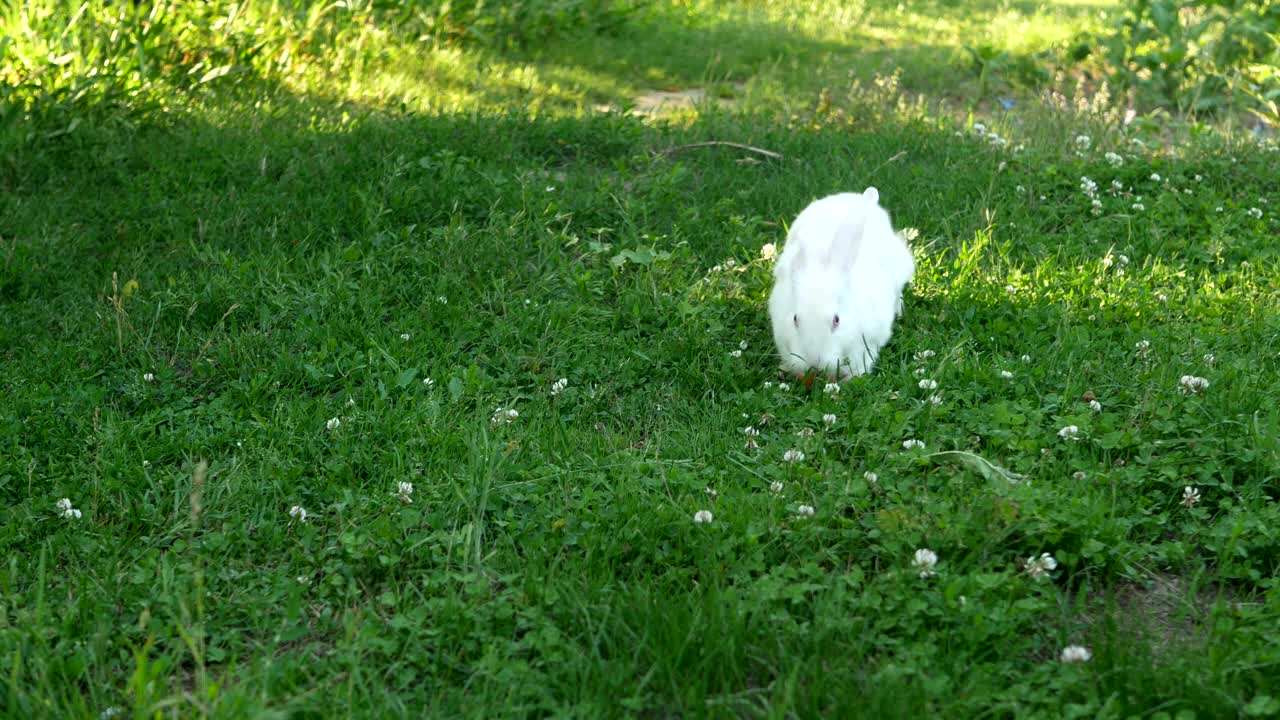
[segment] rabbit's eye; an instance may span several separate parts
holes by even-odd
[[[838,328],[840,321],[839,314],[833,316],[832,325],[832,329]]]
[[[797,328],[798,326],[798,314],[794,315],[793,316],[793,323]]]

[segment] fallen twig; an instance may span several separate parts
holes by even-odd
[[[887,159],[871,171],[872,175],[883,167],[900,159],[907,155],[907,151],[904,150]]]
[[[762,155],[769,158],[778,160],[783,159],[783,155],[779,153],[748,145],[733,142],[716,140],[694,143],[671,147],[664,151],[664,154],[671,154],[685,150],[716,146],[727,146]]]

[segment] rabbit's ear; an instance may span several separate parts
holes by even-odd
[[[870,186],[863,192],[863,197],[870,202],[874,204],[878,204],[879,196],[877,188]]]
[[[849,213],[841,222],[832,238],[827,257],[828,267],[848,270],[852,268],[860,252],[865,228],[865,215],[861,213]]]
[[[802,269],[808,264],[811,252],[806,252],[806,248],[801,244],[797,243],[799,245],[791,258],[790,267],[794,270]]]

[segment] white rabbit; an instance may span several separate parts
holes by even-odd
[[[775,284],[769,300],[769,311],[783,371],[805,377],[813,369],[832,379],[844,380],[870,371],[884,345],[889,341],[896,316],[901,315],[903,288],[914,276],[915,260],[904,239],[893,230],[888,213],[878,204],[878,189],[869,186],[864,193],[842,193],[816,200],[803,210],[792,225],[775,268]]]

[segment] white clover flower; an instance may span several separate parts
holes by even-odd
[[[448,300],[446,296],[442,295],[441,295],[437,297],[437,301],[441,304],[447,304]]]
[[[1256,207],[1251,207],[1246,213],[1256,219],[1261,219],[1263,215],[1263,211]]]
[[[1015,189],[1018,194],[1024,194],[1026,193],[1026,189],[1025,187],[1021,185],[1017,185]]]
[[[779,382],[777,385],[778,390],[781,392],[789,392],[790,388],[790,384],[783,382]]]
[[[1129,265],[1130,259],[1126,255],[1122,254],[1117,256],[1122,266],[1123,265]]]
[[[1057,567],[1057,561],[1050,553],[1046,552],[1037,558],[1034,556],[1028,559],[1026,563],[1026,572],[1034,579],[1040,579],[1046,576]]]
[[[1198,183],[1202,181],[1202,176],[1198,174],[1197,173],[1194,177],[1194,181]]]
[[[1185,507],[1190,508],[1195,506],[1200,500],[1200,494],[1198,490],[1192,486],[1186,486],[1184,489],[1181,504]]]
[[[769,489],[772,493],[777,494],[782,494],[784,486],[781,481],[774,481],[770,483]]]
[[[1075,144],[1078,150],[1088,150],[1091,146],[1091,138],[1087,135],[1077,135],[1075,139]]]
[[[1150,175],[1150,179],[1155,182],[1160,182],[1162,179],[1160,175],[1156,173],[1153,173]]]
[[[833,383],[826,383],[822,391],[826,394],[831,395],[837,395],[840,391],[840,384],[832,382]]]
[[[1220,213],[1222,213],[1224,210],[1223,206],[1216,206],[1215,208],[1215,212]]]
[[[1206,378],[1188,375],[1185,375],[1180,378],[1179,383],[1183,394],[1196,394],[1201,393],[1208,388],[1210,383]]]
[[[699,510],[694,515],[693,520],[695,524],[710,524],[713,520],[713,514],[708,510]]]
[[[401,481],[397,483],[397,490],[396,495],[404,504],[412,504],[412,495],[414,491],[413,483]]]
[[[1135,349],[1139,355],[1145,355],[1149,352],[1150,344],[1149,340],[1142,340],[1135,343]]]
[[[1211,366],[1215,363],[1216,358],[1213,353],[1207,353],[1202,358],[1205,363]]]
[[[805,455],[800,449],[790,449],[785,452],[783,458],[784,461],[790,464],[796,464],[804,461]]]
[[[797,436],[803,438],[812,437],[814,434],[814,430],[811,428],[803,428],[795,433]]]
[[[557,395],[564,391],[567,387],[568,382],[567,378],[560,378],[552,383],[550,391],[553,396]]]
[[[760,249],[760,257],[767,261],[773,261],[776,257],[776,247],[774,243],[767,243]]]
[[[1092,657],[1091,650],[1082,646],[1073,645],[1063,648],[1060,657],[1061,662],[1069,664],[1076,664],[1090,661]]]
[[[1020,357],[1022,362],[1027,363],[1031,362],[1032,359],[1030,355],[1026,354],[1025,354]]]
[[[411,334],[409,333],[403,333],[399,336],[403,341],[407,341],[411,339]]]
[[[1145,210],[1144,204],[1140,203],[1135,203],[1131,206],[1134,211],[1141,212]]]
[[[705,488],[705,492],[711,500],[715,500],[718,496],[718,491],[713,488],[709,486]]]
[[[1111,187],[1113,194],[1117,194],[1123,191],[1124,187],[1123,183],[1118,180],[1112,180]]]
[[[765,381],[763,385],[764,389],[771,389],[774,385],[773,381]]]
[[[428,388],[433,387],[435,383],[433,379],[429,377],[423,378],[423,385],[427,386]]]
[[[909,439],[902,442],[902,446],[905,450],[920,449],[925,449],[925,443],[917,439]]]
[[[1157,293],[1156,298],[1159,302],[1164,303],[1168,303],[1168,296],[1163,293]]]
[[[1063,439],[1068,440],[1075,440],[1079,432],[1079,428],[1074,425],[1066,425],[1058,431],[1058,436]]]
[[[874,472],[870,471],[866,471],[863,475],[864,479],[871,484],[876,484],[878,481],[878,475]]]
[[[288,513],[290,517],[295,519],[302,523],[307,522],[308,517],[308,513],[301,505],[294,505],[289,509]]]
[[[56,504],[57,509],[62,517],[68,519],[80,519],[82,515],[81,511],[73,507],[69,498],[61,498]]]
[[[1113,167],[1120,167],[1124,163],[1123,157],[1116,153],[1108,151],[1104,156],[1105,160]]]
[[[499,425],[508,424],[519,418],[519,412],[513,408],[504,408],[500,407],[496,408],[491,418],[491,425]]]
[[[143,380],[146,382],[155,382],[156,377],[153,373],[149,372],[143,375]]]
[[[1014,377],[1014,373],[1008,370],[1000,370],[1000,377],[1004,379],[1011,379]]]
[[[915,550],[913,557],[912,565],[919,573],[919,578],[926,578],[934,576],[938,557],[934,551],[925,548]]]
[[[837,421],[837,415],[828,413],[824,415],[822,419],[824,424],[828,427],[834,426]]]
[[[1099,401],[1095,399],[1089,401],[1088,405],[1093,412],[1102,412],[1102,407]]]
[[[915,376],[920,377],[927,373],[927,369],[923,367],[919,367],[914,370],[913,373]]]
[[[811,517],[815,515],[815,510],[812,506],[806,505],[800,505],[797,509],[797,514],[801,517]]]
[[[918,386],[920,389],[929,390],[934,390],[939,386],[935,380],[925,378],[919,381]]]
[[[971,130],[975,133],[979,133],[984,134],[987,132],[987,128],[984,123],[978,122],[974,122]]]
[[[336,430],[340,427],[341,423],[341,419],[338,417],[333,417],[326,422],[325,426],[327,430],[332,431]]]
[[[1080,187],[1082,192],[1089,197],[1093,197],[1097,192],[1097,183],[1087,176],[1082,176],[1080,179]]]
[[[943,400],[940,394],[935,394],[930,395],[927,400],[930,404],[936,406],[942,404]]]
[[[729,356],[733,358],[740,358],[742,355],[742,350],[738,349],[735,349],[729,352]]]
[[[1072,476],[1074,480],[1081,481],[1085,480],[1087,478],[1087,474],[1083,471],[1075,471]]]
[[[748,349],[748,343],[744,340],[739,342],[739,346],[738,346],[740,350],[744,350]]]
[[[915,362],[922,362],[927,360],[937,354],[932,350],[927,349],[914,353],[914,358]]]

